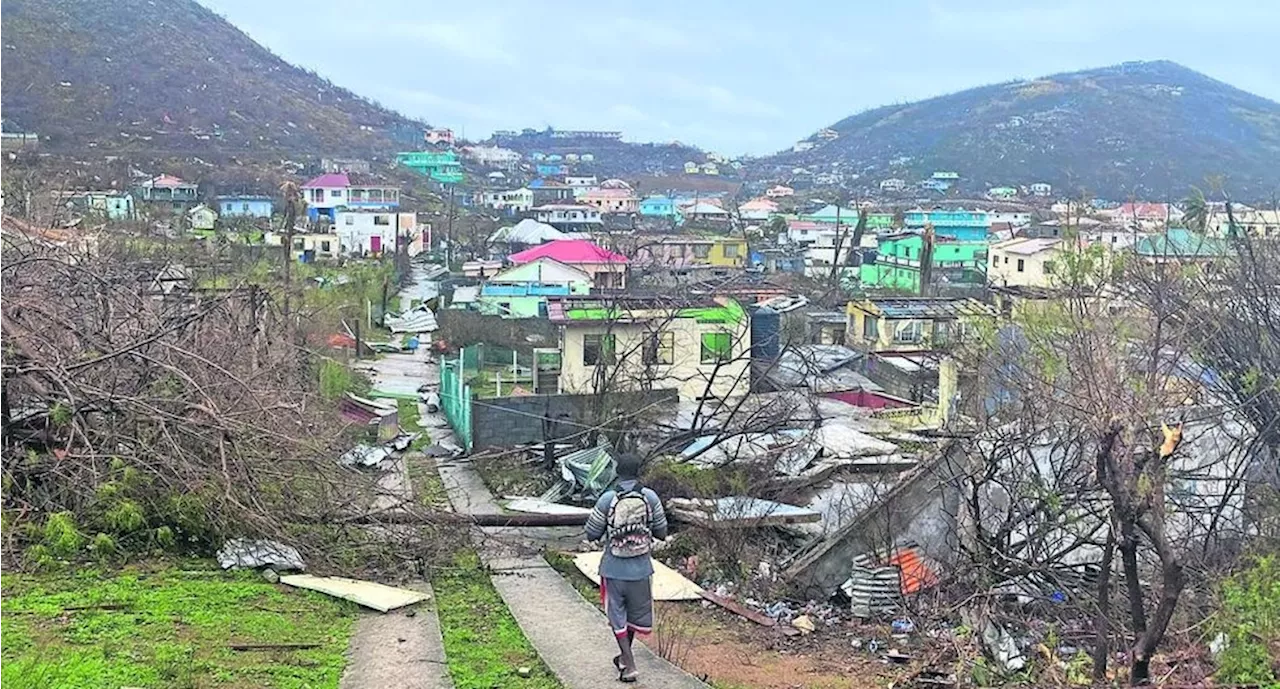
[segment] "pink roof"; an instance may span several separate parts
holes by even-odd
[[[319,176],[305,183],[302,188],[345,188],[350,186],[349,175],[342,173],[328,173]]]
[[[607,199],[616,198],[635,198],[633,193],[629,189],[609,188],[601,188],[586,192],[582,198],[603,198]]]
[[[166,174],[162,174],[150,180],[152,187],[174,187],[188,185],[185,181],[175,176]]]
[[[1125,217],[1135,217],[1144,218],[1165,219],[1169,211],[1167,204],[1159,203],[1137,202],[1138,203],[1129,202],[1120,206],[1118,210],[1119,215]]]
[[[628,263],[627,257],[605,249],[585,240],[556,240],[510,255],[507,259],[513,264],[523,264],[542,258],[550,258],[565,264],[599,263]]]

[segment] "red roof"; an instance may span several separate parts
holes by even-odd
[[[166,174],[162,174],[150,180],[150,182],[152,187],[172,187],[185,186],[188,184],[185,181],[175,176]]]
[[[512,255],[507,258],[513,264],[524,264],[544,257],[568,264],[599,263],[628,263],[627,257],[600,247],[586,240],[555,240]]]
[[[350,186],[349,176],[344,173],[327,173],[314,178],[303,185],[303,188],[345,188]]]
[[[1169,208],[1167,204],[1161,203],[1137,202],[1138,203],[1129,202],[1120,206],[1117,212],[1121,218],[1136,218],[1163,220],[1167,218],[1169,214]]]

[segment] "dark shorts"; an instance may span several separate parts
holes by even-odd
[[[623,636],[630,630],[640,634],[649,634],[653,626],[653,607],[650,578],[639,580],[622,580],[601,578],[601,597],[610,626],[616,636]]]

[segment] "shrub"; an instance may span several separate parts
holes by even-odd
[[[1260,557],[1248,568],[1227,579],[1222,586],[1222,607],[1215,624],[1217,632],[1226,636],[1227,645],[1220,655],[1218,674],[1219,679],[1228,684],[1257,685],[1270,689],[1280,689],[1280,678],[1273,664],[1273,651],[1280,646],[1280,560],[1275,556]]]

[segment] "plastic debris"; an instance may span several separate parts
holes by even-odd
[[[293,547],[274,541],[237,538],[227,541],[215,555],[222,569],[269,567],[274,570],[305,570],[305,564],[299,552]]]
[[[816,629],[816,626],[812,618],[807,615],[803,615],[791,621],[791,625],[805,634],[813,633]]]
[[[1007,670],[1013,672],[1019,671],[1026,666],[1027,660],[1019,648],[1013,636],[1007,631],[991,622],[987,622],[983,629],[982,638],[983,644],[989,654]]]
[[[384,447],[375,447],[361,444],[354,447],[339,457],[339,463],[345,466],[354,466],[358,465],[368,467],[375,466],[391,455],[391,451]]]
[[[915,632],[915,625],[910,619],[896,619],[892,621],[892,629],[895,634],[909,634]]]

